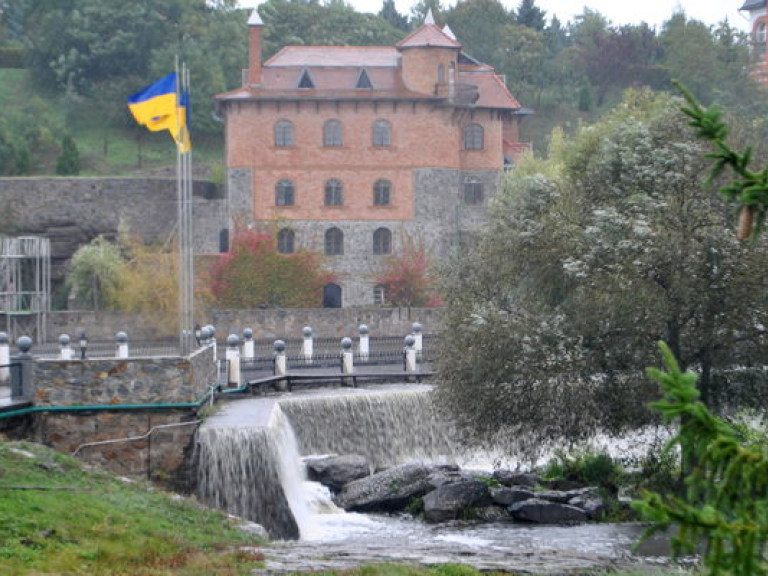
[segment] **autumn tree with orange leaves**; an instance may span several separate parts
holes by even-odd
[[[394,306],[411,307],[434,307],[439,306],[443,303],[435,290],[435,282],[429,271],[429,263],[426,250],[423,245],[417,244],[408,240],[401,251],[388,257],[380,273],[375,279],[376,284],[384,289],[386,302]]]
[[[322,287],[334,279],[324,268],[320,254],[306,250],[299,250],[291,254],[282,254],[277,251],[275,238],[271,233],[255,230],[241,229],[235,231],[230,252],[219,256],[210,271],[212,295],[219,306],[230,308],[315,307],[322,306]]]

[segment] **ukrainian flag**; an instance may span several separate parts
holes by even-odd
[[[188,152],[191,148],[187,127],[187,108],[185,98],[179,99],[177,83],[177,75],[175,72],[165,76],[142,90],[128,97],[128,107],[136,121],[151,131],[159,131],[168,130],[176,142],[180,152]]]

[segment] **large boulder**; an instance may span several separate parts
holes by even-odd
[[[539,482],[539,476],[531,473],[526,473],[502,469],[498,469],[493,472],[492,477],[502,485],[510,487],[514,486],[535,487]]]
[[[513,487],[502,486],[498,487],[493,487],[489,488],[490,494],[494,504],[506,507],[518,502],[534,498],[535,494],[531,491],[520,487]]]
[[[585,522],[587,519],[587,515],[585,511],[574,506],[550,501],[537,498],[527,500],[510,505],[508,510],[515,520],[522,521],[545,524],[569,524]]]
[[[428,479],[433,470],[428,466],[412,463],[394,467],[368,477],[355,480],[346,484],[334,498],[336,505],[347,511],[366,512],[395,512],[404,510],[412,499],[421,497],[433,488]]]
[[[309,479],[320,483],[327,487],[334,492],[338,492],[345,485],[352,481],[369,476],[371,471],[370,462],[362,455],[343,455],[309,459],[306,463],[307,474]]]
[[[443,484],[423,497],[423,507],[424,519],[428,522],[442,522],[459,518],[473,508],[487,506],[492,502],[487,484],[477,480],[464,480],[455,483]]]

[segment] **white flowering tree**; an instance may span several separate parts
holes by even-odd
[[[682,100],[648,91],[630,91],[615,110],[595,125],[580,127],[569,141],[555,134],[548,159],[524,161],[509,177],[493,210],[492,221],[476,247],[450,263],[443,288],[449,310],[441,340],[439,395],[444,405],[482,438],[499,432],[525,443],[516,448],[542,447],[546,440],[581,439],[600,429],[614,432],[649,421],[648,402],[657,396],[657,388],[644,374],[645,366],[657,363],[656,341],[666,340],[683,368],[698,370],[703,398],[710,406],[738,400],[739,393],[750,395],[751,402],[768,403],[750,383],[745,366],[765,360],[764,313],[768,299],[765,241],[744,244],[735,237],[727,207],[705,182],[709,171],[705,145],[696,139],[680,109]]]

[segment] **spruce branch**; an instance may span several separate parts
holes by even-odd
[[[679,432],[669,443],[679,446],[683,457],[697,464],[686,478],[686,491],[684,495],[647,493],[633,505],[651,524],[644,537],[676,525],[680,529],[672,538],[674,554],[693,552],[701,542],[705,542],[704,565],[709,575],[726,574],[737,576],[767,575],[768,569],[762,552],[768,537],[768,455],[757,448],[743,445],[736,429],[723,420],[713,416],[704,404],[700,402],[694,372],[683,373],[668,346],[662,341],[659,345],[665,366],[664,370],[649,368],[646,373],[662,387],[662,398],[653,404],[667,422],[680,421]]]
[[[690,118],[689,125],[694,128],[697,137],[709,141],[715,150],[705,155],[713,161],[709,177],[710,182],[728,170],[732,171],[734,179],[731,183],[720,188],[719,192],[730,202],[738,202],[742,207],[738,236],[742,239],[750,238],[754,240],[762,233],[768,208],[768,165],[760,171],[753,171],[749,167],[753,159],[753,149],[748,145],[741,153],[731,148],[726,141],[729,131],[727,124],[723,121],[721,110],[716,106],[705,108],[701,106],[690,91],[678,81],[672,81],[688,105],[681,107],[682,112]]]

